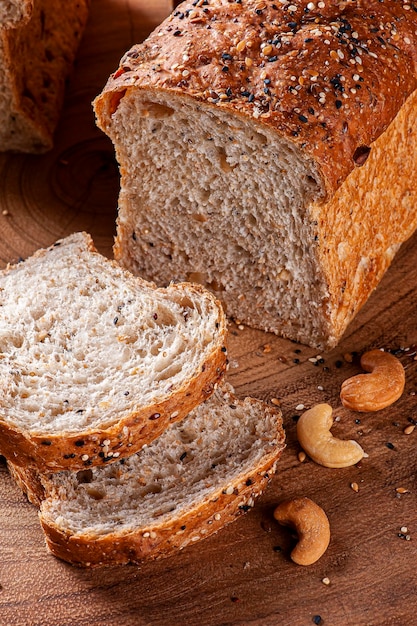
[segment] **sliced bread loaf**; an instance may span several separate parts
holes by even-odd
[[[170,422],[181,419],[213,392],[226,367],[225,320],[221,306],[212,295],[199,285],[177,284],[161,289],[132,275],[95,251],[90,237],[84,233],[77,233],[36,254],[26,261],[0,273],[0,453],[18,465],[36,465],[39,470],[77,469],[110,462],[135,452],[162,432]]]
[[[89,0],[21,0],[0,3],[0,151],[42,152],[52,147],[53,134],[58,121],[63,101],[66,81],[71,70],[77,48],[80,41],[87,18]]]
[[[131,457],[104,467],[88,469],[77,473],[67,471],[47,476],[30,469],[9,465],[13,475],[34,504],[40,504],[40,519],[50,551],[56,556],[78,566],[113,565],[167,556],[191,543],[209,536],[253,507],[255,497],[259,495],[276,469],[276,464],[284,447],[284,436],[280,412],[260,401],[248,398],[240,402],[227,387],[221,388],[180,423],[171,425],[158,439]]]
[[[412,234],[417,225],[417,177],[416,156],[417,130],[417,13],[407,4],[393,0],[360,2],[246,1],[209,0],[203,3],[190,0],[183,3],[144,43],[131,48],[95,103],[98,124],[113,140],[122,175],[115,256],[123,266],[163,285],[172,277],[196,280],[213,289],[224,302],[228,314],[241,321],[317,347],[333,347],[380,280],[402,242]]]

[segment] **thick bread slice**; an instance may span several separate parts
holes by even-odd
[[[34,464],[40,470],[78,469],[109,462],[135,452],[162,432],[171,421],[181,419],[212,393],[226,366],[225,321],[221,306],[212,295],[199,285],[177,284],[161,289],[132,275],[95,251],[90,236],[78,232],[0,274],[0,454],[19,465]]]
[[[254,399],[237,400],[228,388],[221,388],[180,423],[172,425],[155,441],[135,455],[106,467],[89,469],[78,473],[66,472],[41,477],[33,470],[9,466],[14,476],[34,504],[40,504],[40,518],[50,551],[56,556],[78,566],[112,565],[164,557],[217,531],[253,506],[255,497],[259,495],[276,469],[276,464],[284,447],[284,436],[280,411]]]
[[[89,0],[34,0],[30,2],[13,2],[0,5],[0,18],[3,10],[4,18],[11,19],[0,24],[0,151],[37,152],[44,152],[52,147],[53,135],[63,103],[66,81],[71,70],[76,52],[87,20]]]
[[[122,175],[115,257],[126,267],[164,285],[171,277],[198,280],[215,291],[226,305],[227,313],[244,322],[318,347],[333,347],[379,281],[401,245],[417,227],[417,174],[416,159],[417,129],[417,13],[407,4],[391,0],[327,1],[323,3],[245,0],[241,2],[213,0],[203,3],[185,2],[144,42],[129,51],[95,103],[98,125],[113,139]]]

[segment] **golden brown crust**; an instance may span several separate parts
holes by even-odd
[[[417,226],[417,170],[416,166],[417,118],[417,91],[415,91],[404,104],[393,123],[374,143],[365,167],[354,169],[330,201],[323,205],[318,203],[310,207],[311,219],[317,221],[317,249],[318,264],[323,268],[329,291],[329,318],[332,335],[325,347],[333,347],[341,337],[347,326],[369,297],[390,265],[400,245],[412,235]]]
[[[365,162],[371,145],[390,124],[407,98],[416,88],[417,13],[407,5],[392,0],[382,3],[376,0],[353,0],[312,3],[302,0],[295,3],[249,0],[238,3],[225,0],[207,0],[197,6],[190,0],[184,3],[142,44],[133,47],[123,58],[118,69],[95,104],[99,124],[105,130],[110,116],[127,90],[147,87],[186,94],[196,100],[251,118],[255,122],[271,127],[281,136],[298,145],[319,167],[328,196],[332,195],[353,169]]]

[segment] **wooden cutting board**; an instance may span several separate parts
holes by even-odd
[[[280,462],[279,471],[253,510],[217,535],[161,562],[91,571],[77,570],[51,557],[46,551],[35,508],[27,503],[0,463],[0,626],[70,626],[116,624],[120,626],[218,626],[226,624],[260,626],[301,626],[318,623],[328,626],[408,626],[416,623],[417,559],[417,431],[407,436],[402,430],[417,418],[417,236],[403,246],[386,277],[346,334],[338,349],[319,355],[313,350],[261,332],[231,326],[230,351],[232,366],[229,377],[240,395],[250,394],[265,400],[280,398],[289,444]],[[99,249],[110,256],[117,202],[118,175],[110,142],[95,127],[90,102],[101,89],[123,52],[133,43],[139,41],[168,11],[169,0],[93,0],[90,19],[69,90],[54,150],[43,157],[0,155],[0,260],[3,265],[26,255],[62,236],[82,228],[91,232]],[[342,380],[359,371],[358,362],[349,363],[343,356],[373,347],[396,349],[406,369],[406,391],[393,407],[372,415],[359,415],[341,408],[338,394]],[[310,406],[320,401],[331,403],[340,419],[332,431],[342,438],[356,438],[370,455],[359,466],[337,470],[323,468],[308,460],[300,464],[294,426],[299,405]],[[288,556],[294,539],[272,517],[273,506],[284,497],[308,495],[325,509],[331,522],[331,542],[328,551],[315,565],[303,568],[292,563]],[[351,483],[357,483],[359,491],[352,490]]]

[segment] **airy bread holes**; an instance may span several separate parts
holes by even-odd
[[[141,108],[140,113],[142,117],[151,117],[157,119],[161,119],[170,117],[174,112],[174,110],[168,106],[157,103],[156,102],[144,101]]]

